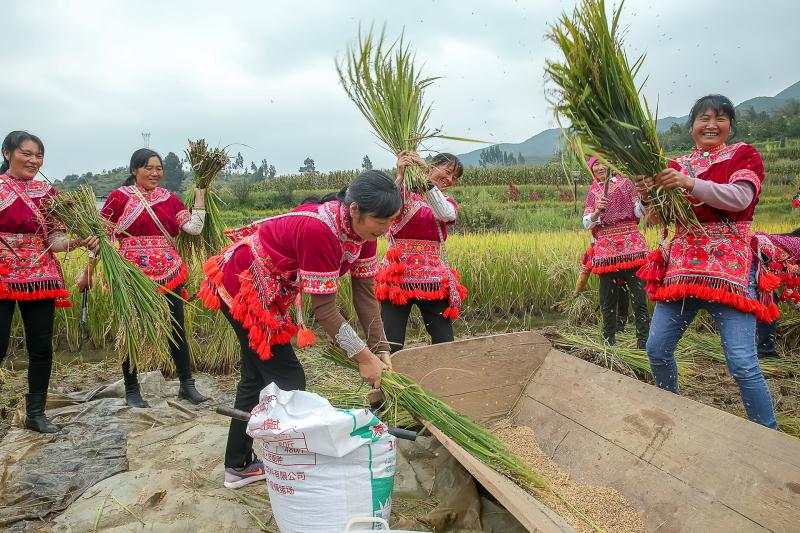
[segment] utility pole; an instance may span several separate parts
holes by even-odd
[[[142,132],[141,134],[143,141],[144,146],[145,148],[149,148],[150,136],[151,136],[150,132]]]

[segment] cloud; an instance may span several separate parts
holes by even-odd
[[[5,129],[28,129],[43,136],[47,144],[46,173],[55,176],[125,165],[131,152],[141,145],[141,131],[150,131],[153,148],[181,153],[187,138],[205,137],[216,144],[238,143],[246,161],[267,159],[282,172],[295,171],[307,155],[315,158],[319,169],[357,168],[366,152],[377,166],[392,165],[392,157],[382,149],[338,83],[333,62],[356,37],[358,26],[387,22],[391,36],[404,29],[427,73],[443,76],[428,93],[434,107],[430,125],[450,134],[515,143],[555,124],[544,93],[544,60],[559,57],[553,45],[544,39],[549,24],[574,1],[488,1],[477,3],[449,0],[395,2],[310,0],[300,3],[284,0],[219,3],[214,1],[147,2],[14,2],[4,8],[5,41],[10,44],[2,56],[0,87]],[[800,9],[794,0],[777,0],[768,4],[737,0],[720,4],[628,0],[624,16],[631,55],[647,51],[645,95],[666,115],[683,115],[699,95],[720,90],[737,102],[756,95],[772,95],[800,79],[800,66],[795,55],[800,46]],[[426,144],[433,149],[460,152],[474,149],[475,145],[435,140]]]

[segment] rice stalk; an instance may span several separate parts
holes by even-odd
[[[344,61],[336,61],[336,68],[341,83],[346,93],[369,123],[375,135],[396,155],[406,151],[417,151],[419,144],[426,139],[439,138],[472,142],[482,142],[468,139],[441,135],[438,130],[432,130],[427,125],[431,111],[430,105],[424,103],[425,90],[439,77],[425,77],[414,64],[415,54],[402,35],[390,45],[386,40],[384,27],[376,38],[371,27],[366,33],[359,32],[357,45],[348,47]],[[414,166],[406,170],[404,184],[407,188],[422,190],[427,182],[427,167]]]
[[[645,351],[637,348],[633,342],[623,342],[624,335],[620,335],[619,341],[613,345],[609,345],[595,328],[590,329],[566,328],[548,328],[545,332],[555,346],[584,355],[597,364],[604,367],[641,379],[649,379],[652,375],[648,357]],[[677,356],[678,378],[680,383],[684,384],[687,378],[695,373],[695,363]]]
[[[49,213],[64,224],[69,232],[80,238],[99,237],[99,256],[102,278],[107,287],[110,306],[113,311],[116,347],[122,360],[128,359],[137,369],[147,356],[167,353],[172,334],[171,317],[167,301],[159,291],[159,286],[140,271],[138,267],[123,258],[109,240],[106,233],[106,222],[98,212],[95,195],[90,186],[82,186],[78,191],[62,193],[53,197],[46,206]]]
[[[222,201],[214,189],[213,185],[218,175],[229,164],[229,157],[225,148],[209,148],[204,138],[195,141],[189,140],[188,147],[185,151],[192,170],[194,185],[187,193],[185,200],[186,206],[190,211],[194,206],[196,189],[206,189],[205,205],[206,215],[204,226],[200,235],[190,235],[182,231],[178,238],[178,248],[182,257],[189,260],[195,256],[202,259],[217,253],[226,245],[228,241],[224,234],[225,226],[222,219],[221,208]]]
[[[560,48],[564,57],[563,62],[547,61],[546,72],[557,87],[552,100],[556,113],[570,121],[572,132],[579,138],[581,147],[621,174],[627,176],[654,176],[666,167],[667,162],[659,142],[655,119],[634,80],[644,61],[644,54],[630,66],[628,62],[620,33],[619,21],[624,1],[620,3],[609,23],[606,13],[604,0],[582,0],[571,17],[564,13],[557,23],[551,26],[548,38]],[[692,207],[679,189],[665,190],[659,187],[650,191],[651,204],[657,209],[666,224],[676,223],[691,227],[699,225]]]

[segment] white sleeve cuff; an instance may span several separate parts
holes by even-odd
[[[199,235],[203,230],[206,211],[203,209],[193,209],[191,213],[190,218],[182,227],[182,230],[188,234],[193,235]]]
[[[443,192],[434,186],[429,190],[425,194],[427,202],[434,214],[435,218],[443,222],[455,222],[457,217],[456,209],[447,199]]]

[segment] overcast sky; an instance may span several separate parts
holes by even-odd
[[[574,1],[363,0],[243,1],[7,1],[2,7],[3,42],[0,84],[2,134],[14,129],[26,129],[41,136],[46,143],[45,174],[54,177],[126,165],[132,151],[142,145],[141,131],[151,132],[150,146],[162,153],[182,153],[187,138],[205,137],[214,144],[240,143],[246,161],[267,159],[280,173],[295,172],[307,155],[316,160],[318,170],[358,167],[365,153],[381,168],[394,161],[379,144],[338,83],[333,61],[357,35],[358,24],[385,23],[393,36],[404,28],[427,74],[443,76],[427,94],[433,104],[432,125],[449,134],[502,142],[519,142],[555,124],[545,96],[544,59],[559,57],[553,46],[544,39],[548,27],[564,9],[572,9]],[[629,28],[627,41],[632,52],[647,51],[645,96],[653,103],[658,99],[660,116],[685,115],[698,95],[721,91],[736,103],[757,95],[771,96],[800,79],[800,2],[796,0],[653,1],[628,0],[623,17]],[[465,153],[477,145],[434,141],[429,148]]]

